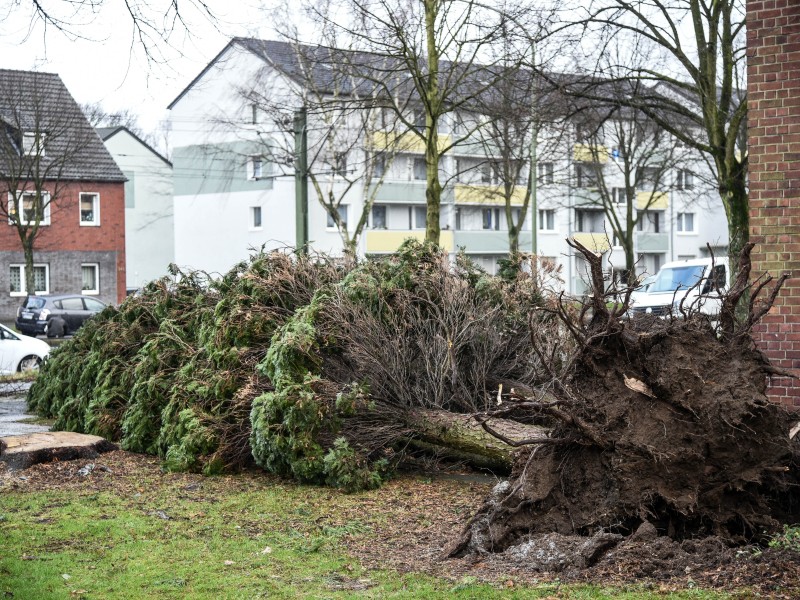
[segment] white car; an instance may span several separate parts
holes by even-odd
[[[683,312],[699,312],[713,317],[718,315],[724,294],[728,291],[728,257],[723,257],[715,260],[707,258],[670,262],[662,266],[646,294],[638,297],[630,309],[631,314],[649,314],[661,317],[671,314],[679,317]]]
[[[0,323],[0,373],[7,374],[38,369],[52,348],[44,341],[15,332]]]
[[[650,275],[637,284],[635,291],[630,295],[630,305],[632,306],[642,301],[643,297],[647,294],[649,289],[656,279],[657,275]]]

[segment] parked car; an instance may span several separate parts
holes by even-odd
[[[720,258],[713,261],[709,258],[667,262],[659,271],[654,282],[649,287],[646,294],[640,296],[630,310],[632,314],[651,314],[655,316],[663,316],[669,314],[681,315],[681,310],[688,312],[699,312],[716,317],[721,307],[722,296],[728,289],[728,258]]]
[[[637,284],[635,290],[630,297],[630,305],[633,306],[641,302],[643,297],[648,293],[648,291],[656,279],[657,275],[650,275]]]
[[[62,337],[79,329],[87,319],[102,311],[107,306],[102,302],[96,299],[80,295],[54,295],[52,296],[27,296],[18,310],[15,325],[18,330],[27,335],[35,335],[45,334],[49,337]]]
[[[34,369],[38,369],[47,356],[50,350],[49,344],[45,341],[14,332],[0,323],[0,373],[6,374],[25,371]]]

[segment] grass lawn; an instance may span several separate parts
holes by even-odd
[[[513,573],[481,573],[467,570],[463,562],[438,560],[443,540],[459,530],[489,488],[490,483],[403,477],[376,491],[348,495],[329,489],[297,485],[259,473],[207,478],[195,475],[163,473],[154,459],[116,451],[94,461],[95,469],[86,476],[77,473],[89,460],[39,465],[21,473],[0,472],[0,597],[37,600],[76,598],[98,599],[209,598],[439,598],[719,598],[728,596],[699,590],[639,585],[624,587],[559,584],[558,580],[523,580]]]

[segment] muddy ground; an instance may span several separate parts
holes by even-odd
[[[539,582],[587,582],[603,585],[643,584],[651,586],[655,593],[677,589],[700,588],[736,591],[739,597],[800,598],[800,554],[786,549],[751,547],[730,547],[715,538],[677,542],[645,529],[619,544],[613,536],[589,538],[547,534],[532,537],[527,543],[496,554],[444,560],[443,553],[498,481],[467,474],[424,477],[417,475],[400,476],[381,490],[350,496],[345,508],[353,514],[338,514],[339,519],[362,519],[369,514],[370,532],[344,537],[345,550],[368,568],[429,573],[458,581],[467,576],[511,586]],[[135,489],[141,479],[157,474],[160,482],[211,485],[219,483],[232,491],[274,486],[276,478],[259,471],[209,480],[194,474],[161,473],[159,459],[116,450],[93,461],[95,467],[88,477],[77,474],[87,461],[70,461],[39,465],[12,474],[0,462],[0,497],[5,491],[28,492],[51,489],[104,490],[124,495]]]

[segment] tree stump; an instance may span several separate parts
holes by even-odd
[[[95,458],[102,453],[118,449],[116,445],[98,436],[67,432],[44,432],[4,437],[0,439],[0,460],[6,463],[10,469],[25,469],[33,465],[47,462],[69,460],[84,458]]]

